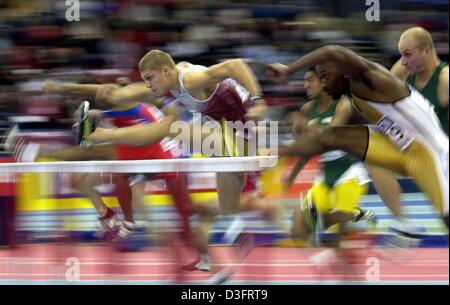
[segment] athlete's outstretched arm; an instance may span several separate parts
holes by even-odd
[[[108,129],[98,128],[87,138],[94,143],[108,143],[128,145],[136,146],[141,145],[148,145],[159,142],[168,136],[175,136],[171,134],[171,126],[179,117],[179,108],[175,105],[171,104],[165,107],[165,115],[163,119],[158,122],[147,124],[143,124],[115,129]]]
[[[43,83],[43,91],[55,94],[77,96],[85,96],[94,99],[98,102],[109,101],[107,102],[116,104],[132,102],[153,102],[156,98],[148,88],[142,83],[133,84],[123,87],[112,84],[87,84],[67,83],[57,84],[49,80]]]
[[[258,81],[249,66],[241,59],[233,59],[211,66],[204,70],[193,71],[185,74],[184,79],[184,83],[187,90],[201,89],[214,86],[221,81],[228,78],[232,78],[247,89],[250,92],[251,96],[261,96],[262,91]]]
[[[308,123],[309,119],[307,114],[311,107],[311,102],[308,102],[302,106],[298,112],[295,112],[290,115],[290,119],[293,125],[292,129],[294,136],[306,133],[308,128]],[[290,173],[285,182],[289,187],[293,182],[298,174],[308,162],[310,158],[302,156],[304,157],[299,157]]]
[[[330,125],[335,126],[343,125],[348,124],[349,121],[352,115],[352,106],[351,102],[346,96],[342,96],[339,100],[339,102],[336,107],[336,109],[331,122]]]
[[[174,116],[170,115],[163,118],[161,121],[149,124],[141,124],[133,126],[115,129],[108,129],[98,128],[87,138],[94,143],[109,143],[135,146],[144,145],[148,145],[159,142],[170,134],[170,126],[176,119]]]
[[[344,96],[342,96],[337,106],[330,125],[335,126],[347,124],[352,114],[352,108],[350,100]],[[296,163],[287,180],[288,185],[292,183],[298,174],[313,156],[302,156]],[[310,128],[308,133],[320,132],[321,128]],[[306,113],[310,103],[306,103],[300,111]]]
[[[274,76],[284,78],[289,76],[301,70],[330,62],[333,62],[338,68],[341,71],[348,76],[356,80],[360,80],[363,74],[370,69],[366,60],[349,49],[336,45],[330,45],[315,50],[305,55],[292,63],[288,66],[279,65],[279,64],[270,65],[268,68],[270,73],[275,74]],[[280,74],[282,75],[275,75]]]
[[[103,86],[97,91],[96,96],[96,101],[101,102],[107,100],[111,103],[118,104],[122,103],[135,102],[153,102],[156,98],[149,88],[146,87],[144,83],[137,83],[122,87],[113,86],[109,85]]]
[[[106,85],[94,84],[86,84],[68,83],[64,83],[58,84],[50,80],[48,80],[43,83],[42,89],[44,92],[63,95],[86,96],[90,96],[95,97],[99,89],[100,89]]]

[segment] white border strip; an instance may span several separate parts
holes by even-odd
[[[0,172],[9,173],[48,173],[71,172],[83,172],[87,173],[91,172],[120,173],[163,173],[186,172],[192,173],[217,172],[237,172],[260,171],[276,165],[278,158],[277,156],[259,156],[257,157],[231,157],[209,158],[183,159],[175,159],[167,160],[163,159],[153,160],[121,161],[85,161],[47,162],[7,163],[0,164]]]

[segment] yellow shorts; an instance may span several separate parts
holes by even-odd
[[[359,203],[362,197],[367,194],[368,188],[368,184],[359,184],[356,179],[350,179],[332,188],[331,188],[323,181],[315,184],[309,191],[307,195],[312,199],[316,208],[320,214],[327,214],[333,210],[349,213],[357,213],[359,210]]]

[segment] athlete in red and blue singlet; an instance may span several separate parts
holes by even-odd
[[[140,103],[135,106],[126,110],[108,110],[102,111],[103,117],[109,121],[114,126],[119,128],[133,126],[139,124],[144,124],[156,122],[162,119],[163,115],[156,107],[144,103]],[[149,145],[141,146],[116,145],[116,151],[118,160],[133,160],[156,159],[171,159],[175,157],[170,150],[169,141],[167,140],[160,141],[162,142]]]

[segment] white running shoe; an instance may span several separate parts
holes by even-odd
[[[340,263],[341,261],[335,249],[326,249],[309,257],[308,259],[312,264],[317,265],[331,265]]]
[[[228,229],[225,233],[223,237],[224,242],[227,244],[231,244],[231,245],[235,243],[239,235],[243,232],[245,225],[243,221],[240,216],[236,216]]]
[[[182,270],[185,271],[194,271],[198,270],[208,272],[211,270],[212,265],[211,260],[208,255],[202,255],[198,257],[194,260],[194,261],[186,265],[182,266]]]
[[[125,240],[131,236],[134,232],[134,225],[127,224],[124,222],[122,222],[120,226],[119,230],[113,241],[114,242],[120,241],[121,240]]]
[[[41,146],[40,144],[32,142],[27,143],[29,144],[25,144],[19,156],[18,161],[21,162],[33,162],[38,158]]]
[[[197,265],[196,266],[198,270],[208,272],[211,270],[212,264],[210,259],[208,258],[210,257],[201,257],[201,258]]]
[[[15,124],[10,130],[5,141],[4,146],[5,150],[9,151],[13,151],[15,149],[15,145],[17,141],[19,136],[20,130],[17,124]]]
[[[28,140],[23,137],[17,137],[15,143],[14,142],[13,158],[18,162],[33,162],[38,158],[41,147],[41,145],[37,143],[33,142],[28,142]]]
[[[208,280],[208,284],[213,285],[218,285],[222,284],[226,282],[233,276],[235,272],[232,267],[227,267],[218,272],[214,275]]]
[[[116,228],[119,224],[119,222],[115,213],[110,217],[105,219],[99,219],[101,225],[99,229],[94,234],[95,237],[99,239],[103,239],[107,238],[109,234],[113,233]]]

